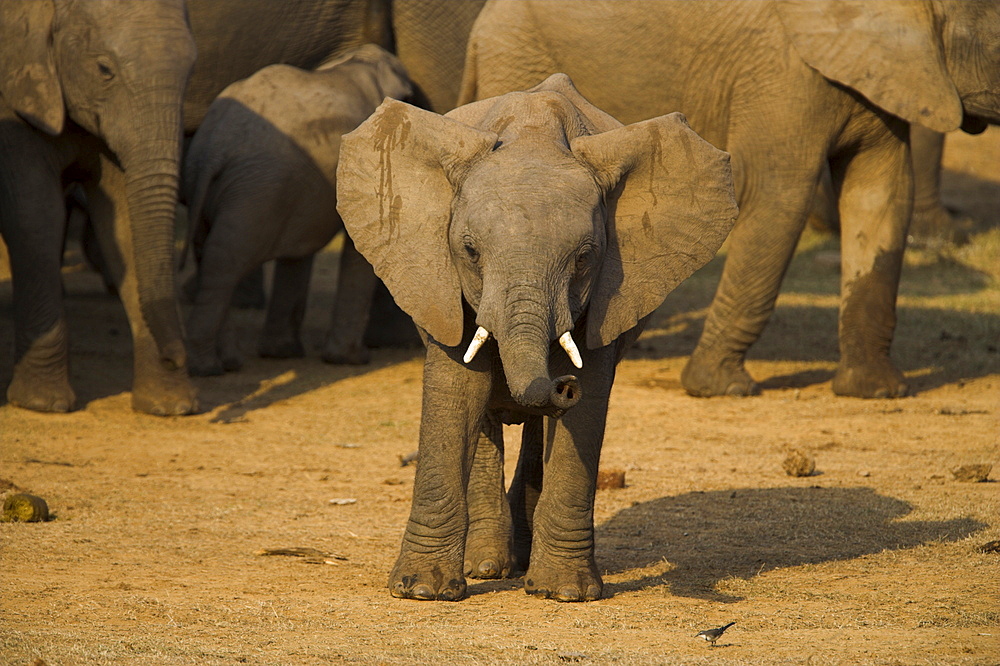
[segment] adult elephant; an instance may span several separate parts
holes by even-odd
[[[173,231],[181,140],[181,99],[196,54],[182,0],[135,2],[72,2],[64,0],[22,0],[0,3],[0,229],[10,251],[15,321],[15,365],[7,396],[13,405],[44,411],[68,411],[76,400],[68,378],[68,335],[61,300],[60,266],[66,215],[62,188],[64,180],[84,181],[91,214],[131,324],[135,362],[133,407],[155,414],[184,414],[196,408],[195,394],[187,378],[181,328],[175,301],[172,269]]]
[[[272,1],[180,0],[11,0],[0,3],[0,228],[10,252],[15,314],[15,352],[13,376],[6,394],[11,404],[41,411],[68,411],[76,402],[68,371],[68,336],[61,298],[60,263],[65,221],[62,182],[76,180],[84,183],[92,219],[131,324],[135,351],[132,405],[138,411],[166,415],[191,413],[197,409],[195,390],[188,377],[173,275],[173,231],[182,133],[196,129],[215,96],[225,87],[269,64],[284,62],[308,69],[365,41],[389,45],[393,34],[408,49],[407,62],[424,75],[416,81],[434,94],[437,105],[452,105],[460,83],[456,72],[433,63],[461,62],[468,31],[482,3],[461,3],[446,19],[420,9],[425,0],[401,0],[399,17],[393,18],[389,0],[304,0]],[[192,72],[197,43],[198,63]]]
[[[842,240],[842,272],[839,326],[840,360],[832,386],[836,394],[863,397],[895,397],[907,393],[906,381],[890,360],[890,346],[896,322],[895,303],[906,233],[912,210],[913,171],[910,161],[909,122],[942,132],[959,128],[976,131],[989,122],[1000,122],[1000,3],[920,0],[892,2],[837,0],[718,2],[643,2],[492,0],[479,17],[471,35],[462,102],[529,87],[553,71],[565,71],[590,100],[625,123],[680,109],[701,136],[732,154],[740,212],[724,271],[700,340],[681,377],[687,392],[699,396],[754,394],[759,389],[744,367],[745,354],[767,323],[823,168],[829,163],[839,200]]]

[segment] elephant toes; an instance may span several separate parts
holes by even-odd
[[[428,577],[439,581],[423,579],[426,578],[417,574],[405,575],[394,575],[390,579],[389,589],[392,596],[397,598],[421,600],[457,601],[465,597],[466,591],[466,583],[463,577],[457,576],[445,580],[438,576]]]
[[[573,602],[592,601],[602,598],[603,583],[594,563],[590,562],[577,567],[567,565],[557,568],[550,568],[533,564],[525,575],[524,589],[527,594],[563,602]]]
[[[833,380],[832,387],[834,393],[841,396],[852,397],[882,399],[903,397],[909,394],[909,387],[901,373],[887,360],[879,362],[853,365],[841,364]]]
[[[510,544],[509,527],[505,527],[501,524],[493,524],[489,521],[484,521],[488,523],[485,529],[476,529],[475,523],[471,526],[467,535],[465,550],[464,571],[466,576],[478,579],[498,579],[510,576],[513,565]]]
[[[682,372],[681,382],[688,394],[697,397],[711,397],[724,395],[735,397],[753,396],[760,394],[760,388],[745,369],[740,359],[722,362],[700,358],[697,353],[690,359]]]
[[[151,396],[134,392],[132,402],[133,410],[157,416],[178,416],[189,415],[197,412],[199,407],[197,399],[193,394],[188,396],[171,396],[163,395]]]
[[[59,380],[48,382],[22,378],[15,376],[8,389],[7,397],[10,404],[22,408],[42,412],[63,413],[71,411],[75,405],[75,395],[68,382]]]

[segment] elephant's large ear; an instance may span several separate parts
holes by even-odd
[[[35,127],[52,135],[58,135],[63,130],[65,111],[61,89],[50,44],[54,12],[52,0],[5,0],[0,3],[0,94],[10,107]]]
[[[470,164],[492,150],[498,136],[395,100],[386,99],[369,119],[343,138],[337,174],[338,190],[338,210],[357,249],[366,257],[392,294],[398,305],[438,342],[450,346],[459,345],[464,330],[460,280],[452,260],[447,236],[455,184],[460,183]]]
[[[667,294],[715,255],[735,222],[737,212],[729,154],[715,148],[695,133],[681,114],[674,113],[591,136],[581,136],[571,142],[572,153],[591,166],[607,193],[608,222],[606,254],[590,298],[586,344],[591,348],[607,345],[660,305]]]
[[[959,95],[947,71],[941,40],[929,2],[873,2],[869,0],[784,0],[774,4],[788,37],[803,60],[825,77],[851,87],[882,108],[904,119],[941,132],[957,129],[962,122],[963,112]]]

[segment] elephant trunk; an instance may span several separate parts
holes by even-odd
[[[118,156],[125,173],[125,189],[132,243],[131,249],[141,315],[156,344],[164,370],[174,370],[184,367],[186,362],[181,324],[175,294],[174,269],[174,233],[182,139],[180,95],[167,92],[157,104],[148,104],[132,116],[140,119],[119,142],[109,137],[109,145]]]
[[[582,393],[577,378],[572,374],[551,378],[549,372],[549,351],[552,343],[550,313],[541,297],[542,291],[536,288],[522,286],[508,289],[506,294],[503,323],[495,333],[504,370],[512,397],[520,405],[557,416],[574,406],[580,400]]]

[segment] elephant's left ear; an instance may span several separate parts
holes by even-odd
[[[667,294],[715,255],[734,224],[738,215],[729,154],[715,148],[693,131],[682,114],[674,113],[594,135],[577,137],[570,145],[577,158],[591,167],[606,192],[608,215],[607,242],[604,261],[592,292],[588,313],[587,345],[591,348],[603,347],[631,328],[660,305]]]
[[[870,0],[783,0],[773,4],[788,37],[805,63],[827,78],[848,86],[890,113],[940,132],[952,131],[960,126],[963,116],[961,100],[947,70],[941,40],[929,2],[877,2]]]
[[[54,13],[54,6],[51,0],[14,1],[4,0],[0,2],[0,94],[10,107],[35,127],[54,136],[62,132],[65,117],[63,98],[50,43]]]

